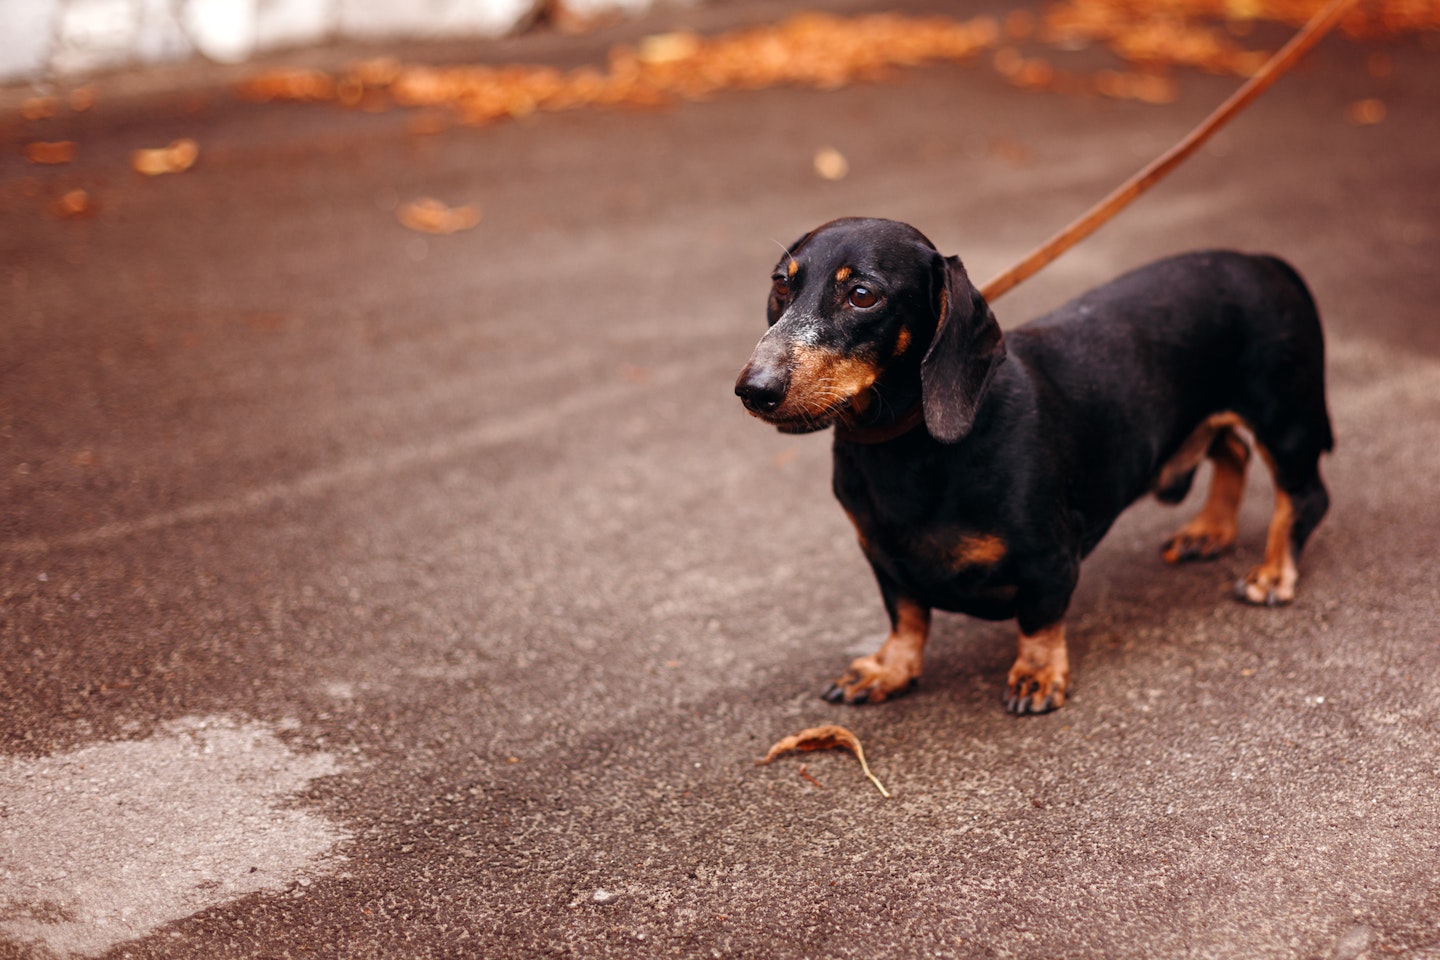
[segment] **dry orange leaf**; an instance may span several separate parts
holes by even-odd
[[[303,69],[277,69],[253,76],[239,85],[238,92],[242,98],[253,101],[266,102],[281,100],[296,101],[322,101],[335,99],[337,95],[336,81],[328,75],[319,71]]]
[[[53,165],[68,164],[73,160],[76,148],[75,141],[37,141],[26,144],[24,148],[24,155],[30,163],[40,165]]]
[[[89,216],[95,214],[95,206],[87,191],[77,187],[65,193],[51,204],[51,211],[58,217],[65,219],[74,219]]]
[[[20,113],[23,119],[30,120],[36,120],[47,119],[55,116],[58,110],[58,98],[51,96],[38,96],[25,99],[20,108]]]
[[[825,725],[807,729],[796,735],[784,738],[773,745],[766,756],[756,763],[768,764],[778,757],[787,753],[832,749],[847,749],[855,755],[865,775],[885,798],[890,798],[890,793],[869,769],[860,741],[850,730],[837,725]]]
[[[1364,126],[1379,124],[1385,119],[1387,111],[1385,103],[1378,99],[1371,98],[1357,101],[1351,104],[1347,111],[1347,119],[1355,125]]]
[[[826,147],[817,151],[813,160],[814,169],[819,176],[825,180],[836,181],[843,179],[849,173],[849,164],[847,158],[835,148]]]
[[[150,176],[182,172],[192,167],[198,157],[198,147],[194,140],[183,138],[174,141],[165,148],[136,150],[132,155],[132,167],[139,173]]]
[[[434,198],[424,197],[401,206],[397,212],[397,217],[404,226],[419,232],[435,234],[449,234],[472,228],[480,221],[480,213],[472,204],[452,208]]]
[[[642,38],[637,51],[637,57],[643,64],[663,64],[681,62],[697,56],[703,48],[703,41],[698,35],[685,31],[653,35]]]

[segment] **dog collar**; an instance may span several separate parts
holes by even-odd
[[[914,430],[924,422],[924,414],[923,405],[918,401],[892,422],[880,425],[864,427],[837,425],[835,431],[837,439],[845,442],[866,445],[872,445],[886,442],[904,435]]]

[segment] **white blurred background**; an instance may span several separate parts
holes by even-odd
[[[240,62],[259,52],[336,40],[451,38],[500,35],[513,30],[555,3],[551,0],[0,0],[0,83],[71,76],[108,68],[180,60],[196,55],[220,62]],[[582,18],[613,12],[638,13],[649,7],[653,0],[564,0],[565,12]]]

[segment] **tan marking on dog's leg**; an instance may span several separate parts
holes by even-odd
[[[1156,489],[1162,490],[1174,484],[1181,476],[1196,469],[1207,454],[1216,435],[1223,430],[1245,425],[1243,419],[1234,413],[1227,412],[1212,415],[1199,425],[1187,438],[1176,453],[1164,464],[1154,485]]]
[[[1239,587],[1238,593],[1248,603],[1274,606],[1293,602],[1298,574],[1292,547],[1291,534],[1294,524],[1294,506],[1290,496],[1277,488],[1275,510],[1268,529],[1264,561],[1252,569]]]
[[[931,616],[929,608],[902,599],[897,605],[896,624],[877,653],[855,659],[845,674],[833,684],[825,697],[835,702],[857,703],[879,703],[900,692],[904,692],[921,673],[923,664],[923,649],[927,639]]]
[[[1069,682],[1069,667],[1064,624],[1060,623],[1043,629],[1032,635],[1020,633],[1017,658],[1009,673],[1005,702],[1007,710],[1018,715],[1045,713],[1064,705]]]
[[[1224,427],[1212,440],[1208,454],[1213,466],[1213,473],[1206,501],[1200,512],[1167,541],[1163,548],[1163,560],[1172,564],[1188,560],[1216,558],[1235,543],[1238,527],[1238,514],[1245,487],[1245,476],[1251,451],[1245,441],[1230,428]]]
[[[846,508],[845,513],[855,530],[859,546],[864,554],[869,555],[871,548],[870,540],[856,515]]]

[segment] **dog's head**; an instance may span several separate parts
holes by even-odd
[[[737,380],[735,391],[749,411],[786,432],[805,433],[830,426],[875,427],[903,418],[916,403],[922,403],[926,427],[936,439],[952,444],[969,432],[988,384],[1006,353],[1000,328],[982,296],[971,284],[958,258],[942,256],[924,235],[906,224],[887,220],[848,218],[827,223],[798,240],[776,264],[767,312],[770,327]]]

